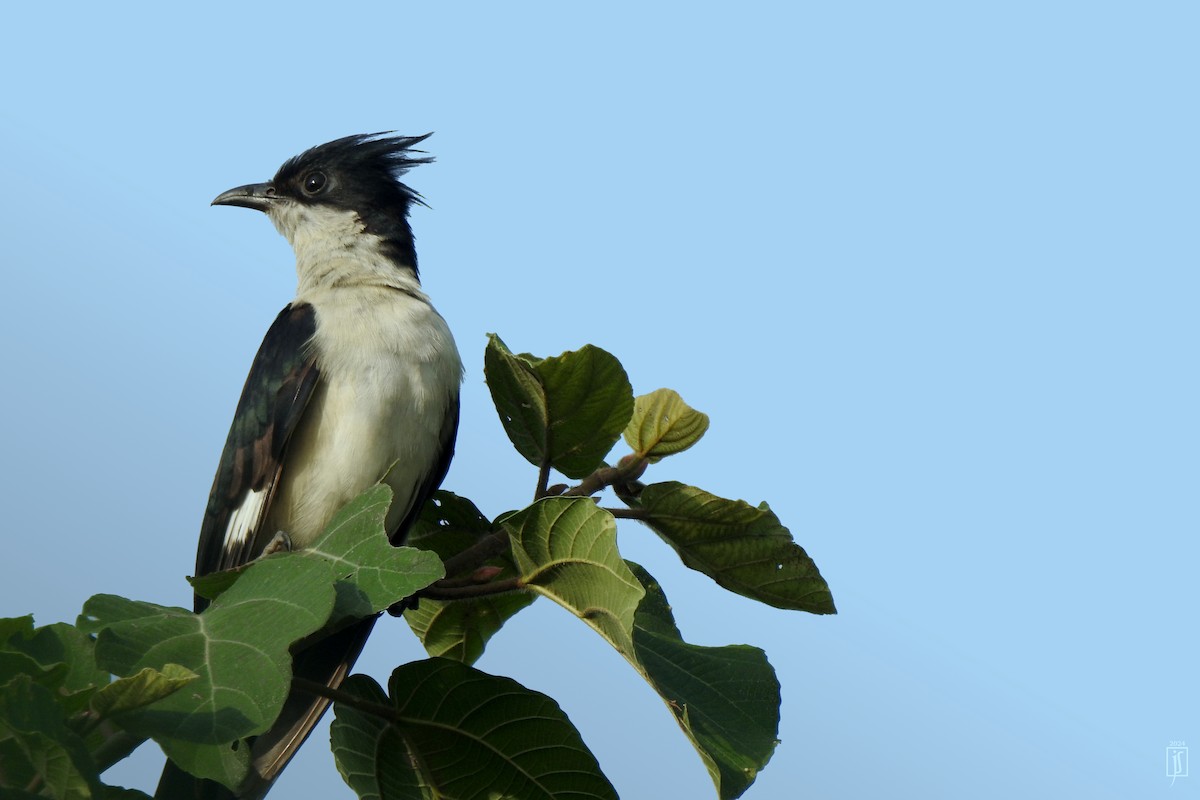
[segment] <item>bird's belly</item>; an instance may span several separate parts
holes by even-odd
[[[337,510],[383,478],[392,488],[395,496],[386,519],[388,533],[392,533],[411,507],[414,496],[439,454],[441,425],[450,399],[427,368],[395,359],[351,377],[322,376],[303,421],[295,433],[283,465],[280,484],[264,531],[269,537],[279,530],[288,533],[294,549],[310,546]]]

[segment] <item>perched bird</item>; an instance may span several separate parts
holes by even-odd
[[[426,138],[371,134],[351,136],[317,146],[285,162],[271,181],[237,187],[215,197],[213,204],[263,210],[294,249],[298,279],[296,298],[282,310],[266,334],[250,370],[215,477],[201,529],[195,574],[233,568],[256,558],[268,544],[300,549],[310,545],[338,509],[382,478],[395,493],[385,521],[392,543],[399,544],[425,501],[442,481],[451,459],[458,422],[462,365],[451,332],[421,287],[408,211],[421,196],[398,180],[409,168],[432,160],[411,149]],[[158,788],[157,798],[261,798],[325,711],[328,701],[295,691],[272,729],[253,740],[251,775],[236,793],[191,777],[169,763]],[[374,624],[372,617],[294,653],[294,674],[335,687],[346,677]],[[197,612],[207,604],[197,597]]]

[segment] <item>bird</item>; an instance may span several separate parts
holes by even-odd
[[[424,504],[444,479],[456,444],[463,366],[451,331],[422,288],[408,211],[424,198],[399,180],[411,168],[434,160],[414,147],[432,135],[402,136],[387,132],[348,136],[309,149],[283,163],[270,182],[242,185],[219,194],[211,205],[243,207],[263,212],[294,249],[297,278],[296,295],[270,326],[249,371],[218,466],[202,522],[195,566],[197,576],[237,568],[280,546],[299,551],[313,543],[337,510],[378,481],[387,482],[394,494],[384,522],[391,542],[399,545]],[[272,728],[252,741],[250,776],[235,790],[191,776],[168,761],[155,796],[161,800],[189,798],[253,800],[265,794],[328,707],[328,701],[294,690]],[[376,618],[369,618],[293,653],[293,674],[335,688],[345,678],[369,636]],[[208,602],[197,595],[194,609],[202,611]]]

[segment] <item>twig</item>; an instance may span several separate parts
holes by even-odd
[[[619,489],[624,485],[635,486],[648,465],[648,460],[635,454],[629,454],[620,459],[616,467],[602,466],[586,477],[577,485],[566,490],[562,495],[579,497],[594,495],[610,485],[616,489],[619,497],[622,493]]]
[[[403,723],[403,717],[398,709],[357,697],[341,690],[332,688],[324,684],[301,677],[293,677],[292,683],[293,687],[317,696],[323,697],[333,701],[394,723]]]
[[[645,508],[613,508],[605,507],[602,509],[607,511],[615,517],[618,518],[638,520],[645,520],[650,519],[652,515]]]
[[[468,574],[453,578],[444,578],[436,582],[437,588],[442,589],[479,585],[488,582],[488,579],[481,579],[477,577],[478,570]],[[496,571],[500,571],[500,567],[492,568]]]
[[[476,598],[514,591],[520,589],[522,585],[518,577],[501,581],[494,581],[466,586],[441,586],[439,581],[417,593],[417,597],[435,600],[456,600]]]
[[[584,497],[593,495],[621,479],[621,470],[613,467],[601,467],[586,477],[577,485],[566,490],[562,496],[569,497]]]
[[[551,465],[548,458],[544,458],[539,468],[539,473],[535,490],[534,501],[546,496]]]

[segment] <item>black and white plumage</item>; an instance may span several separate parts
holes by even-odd
[[[285,163],[270,182],[243,186],[220,194],[212,203],[263,210],[295,249],[298,282],[297,295],[272,324],[251,367],[214,481],[201,530],[196,567],[198,576],[252,561],[282,531],[293,550],[309,546],[339,508],[382,478],[395,492],[385,523],[392,541],[399,544],[413,518],[447,472],[457,428],[462,365],[450,331],[421,288],[407,211],[420,197],[397,179],[408,169],[431,159],[414,157],[412,147],[426,138],[374,134],[347,137],[313,148]],[[254,740],[251,778],[235,795],[210,782],[196,781],[168,764],[157,797],[261,798],[323,713],[328,702],[297,692],[290,698],[274,728]],[[294,673],[335,687],[347,675],[375,621],[371,618],[295,653]]]

